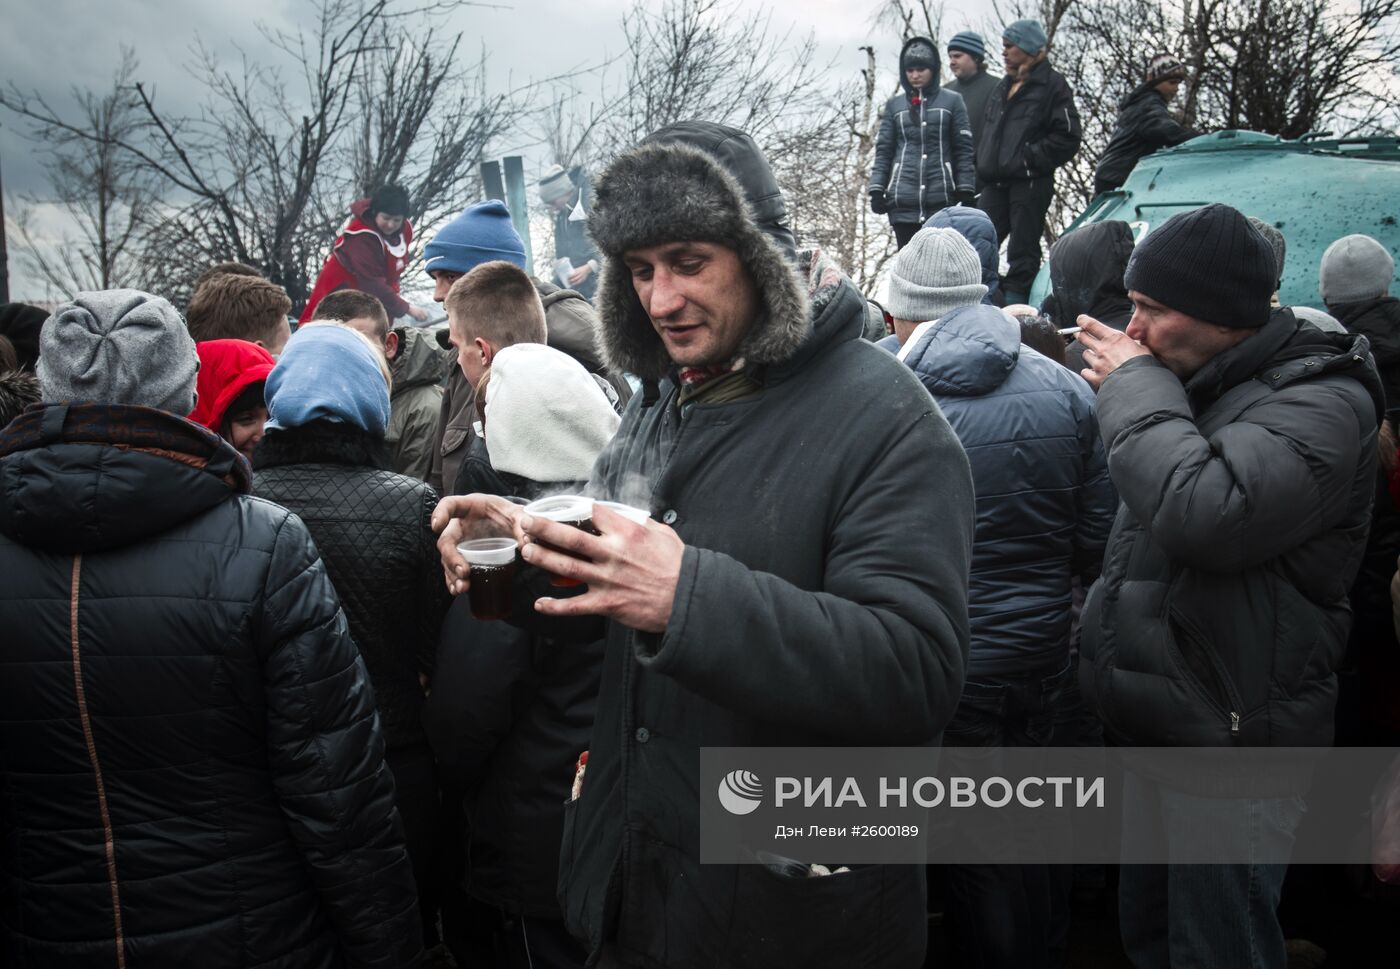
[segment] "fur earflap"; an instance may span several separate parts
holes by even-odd
[[[588,228],[604,259],[598,296],[602,349],[608,365],[646,379],[661,379],[672,363],[639,300],[621,256],[628,251],[670,242],[697,241],[716,243],[733,249],[758,286],[763,310],[737,352],[750,363],[775,363],[790,357],[810,335],[812,328],[807,297],[794,269],[776,243],[758,226],[739,181],[712,155],[682,143],[644,143],[616,159],[595,183],[594,205]]]

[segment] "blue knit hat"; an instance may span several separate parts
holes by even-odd
[[[959,51],[969,54],[980,61],[985,60],[986,54],[985,42],[979,33],[968,31],[964,31],[956,34],[947,44],[948,52]]]
[[[497,199],[472,204],[439,231],[424,248],[424,269],[430,274],[438,269],[463,274],[485,261],[505,260],[524,269],[526,263],[524,245],[511,221],[510,214],[504,203]]]
[[[377,437],[383,437],[386,432],[390,408],[389,392],[380,364],[367,340],[356,331],[333,323],[302,326],[290,339],[265,383],[265,400],[270,418],[266,426],[270,429],[297,427],[318,419],[351,424]]]
[[[1003,39],[1005,43],[1009,43],[1019,48],[1027,54],[1033,56],[1039,54],[1048,45],[1048,38],[1041,23],[1035,20],[1025,19],[1014,22],[1005,29]]]

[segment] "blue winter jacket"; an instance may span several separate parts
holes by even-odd
[[[978,305],[959,309],[915,331],[901,356],[932,394],[963,445],[971,464],[976,498],[976,525],[969,591],[969,610],[972,634],[968,679],[990,679],[1060,669],[1068,662],[1072,576],[1097,573],[1117,505],[1095,414],[1093,393],[1082,379],[1019,342],[1019,327],[999,309]]]
[[[960,94],[937,87],[937,76],[928,88],[915,92],[905,78],[903,50],[900,59],[901,93],[891,98],[882,112],[868,192],[884,192],[889,205],[888,216],[891,223],[921,225],[933,212],[953,202],[957,191],[975,191],[974,147],[966,106]]]
[[[998,305],[996,300],[1000,287],[1000,279],[998,271],[999,246],[995,228],[989,216],[980,209],[959,204],[944,208],[935,213],[925,222],[925,226],[953,229],[965,238],[975,249],[982,267],[982,280],[988,291],[981,302],[990,305]]]

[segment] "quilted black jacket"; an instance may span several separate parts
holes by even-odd
[[[392,472],[383,443],[350,425],[316,420],[302,427],[269,431],[254,453],[254,492],[295,512],[308,527],[345,609],[351,634],[368,668],[389,749],[428,742],[421,721],[424,697],[418,673],[430,673],[441,622],[450,598],[444,584],[430,517],[438,498],[423,481]]]
[[[241,966],[263,969],[387,968],[417,965],[422,929],[369,684],[330,582],[303,524],[283,509],[250,496],[247,463],[216,435],[169,414],[145,408],[53,404],[26,413],[0,433],[0,737],[0,965],[10,968],[128,967]]]

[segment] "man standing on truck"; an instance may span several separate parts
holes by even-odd
[[[1006,241],[1009,270],[1002,279],[1003,306],[1025,302],[1041,260],[1040,240],[1054,189],[1054,172],[1077,154],[1083,133],[1070,85],[1048,62],[1049,41],[1040,22],[1020,19],[1006,28],[1003,38],[1003,56],[1007,74],[989,97],[976,149],[976,169],[980,191],[979,206],[993,219],[999,242]]]
[[[1120,102],[1115,130],[1095,172],[1095,195],[1115,189],[1122,185],[1140,159],[1159,149],[1179,144],[1196,136],[1196,132],[1177,121],[1168,110],[1168,105],[1175,97],[1186,74],[1185,66],[1172,54],[1159,54],[1151,59],[1144,81]]]

